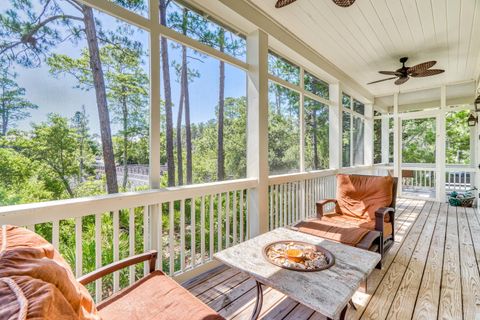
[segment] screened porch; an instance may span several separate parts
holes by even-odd
[[[337,197],[337,173],[398,177],[395,240],[384,258],[383,266],[369,274],[367,290],[354,293],[346,319],[474,319],[480,315],[480,247],[480,213],[477,206],[480,186],[479,111],[480,42],[473,31],[458,38],[458,48],[451,49],[442,32],[410,23],[413,45],[393,45],[396,20],[386,13],[409,8],[380,1],[358,1],[344,11],[330,1],[297,0],[292,6],[292,17],[281,11],[269,12],[276,2],[259,0],[149,0],[131,1],[100,0],[40,1],[17,7],[14,0],[0,5],[2,85],[14,93],[4,96],[0,141],[0,225],[22,226],[42,236],[60,252],[78,278],[111,263],[152,250],[159,252],[156,267],[226,319],[249,319],[255,304],[255,282],[248,276],[215,260],[214,254],[268,232],[317,216],[317,201]],[[428,52],[448,71],[437,78],[412,79],[404,86],[385,84],[365,85],[378,78],[378,73],[364,68],[395,68],[400,55],[411,55],[412,65],[425,60]],[[271,288],[265,289],[261,319],[327,319],[323,315]],[[147,261],[96,280],[86,287],[97,304],[151,273]],[[454,30],[480,30],[480,2],[473,0],[448,8],[465,19],[454,20]],[[470,207],[451,206],[449,198],[458,195],[475,197]],[[427,8],[437,19],[451,11],[442,6]],[[6,121],[6,106],[19,112]],[[423,41],[436,36],[437,40],[417,49]],[[348,42],[346,51],[339,43]],[[318,32],[320,41],[309,30]]]

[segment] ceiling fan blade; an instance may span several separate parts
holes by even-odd
[[[444,72],[446,70],[436,69],[430,69],[422,72],[417,73],[419,72],[413,73],[410,75],[413,77],[426,77],[440,74]]]
[[[341,7],[348,7],[352,5],[355,1],[356,0],[333,0],[333,2],[337,5]]]
[[[393,75],[399,77],[401,77],[403,74],[401,72],[395,71],[379,71],[380,74],[389,75]]]
[[[277,1],[275,5],[276,8],[281,8],[286,6],[296,1],[297,0],[277,0]]]
[[[367,85],[381,82],[394,79],[398,78],[396,77],[390,77],[392,78],[388,78],[384,79],[375,81],[368,83],[367,84]]]
[[[421,73],[424,71],[425,71],[430,68],[436,64],[436,61],[428,61],[408,68],[408,73]]]
[[[397,84],[395,85],[400,85],[408,81],[409,79],[408,75],[407,77],[401,77],[393,83]]]

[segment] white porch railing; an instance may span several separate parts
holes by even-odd
[[[71,265],[77,277],[114,261],[152,249],[159,250],[158,267],[172,276],[183,274],[211,261],[214,253],[248,238],[248,207],[247,202],[249,190],[257,186],[257,179],[245,179],[239,180],[158,190],[38,203],[4,207],[0,207],[0,225],[7,224],[26,226],[48,239],[62,254]],[[97,301],[142,277],[148,271],[146,263],[143,268],[135,267],[115,273],[112,278],[98,280],[89,289]]]
[[[256,178],[145,191],[21,205],[0,207],[0,225],[5,224],[25,226],[43,236],[55,246],[70,264],[77,277],[117,260],[152,249],[159,251],[158,268],[170,275],[183,280],[212,266],[214,253],[249,238],[250,212],[248,207],[249,191],[259,186]],[[268,196],[270,229],[293,224],[301,219],[314,216],[316,212],[315,204],[317,200],[335,197],[336,184],[335,175],[339,172],[372,173],[372,166],[363,166],[336,170],[329,170],[269,177],[269,192]],[[88,288],[97,301],[136,281],[148,272],[147,264],[120,271],[97,281]]]
[[[464,191],[469,190],[475,187],[475,168],[467,165],[445,165],[445,183],[444,188],[438,188],[437,181],[439,181],[435,164],[402,164],[401,171],[401,196],[411,198],[424,198],[439,199],[439,195],[437,194],[437,190],[444,190],[445,193],[453,191]],[[393,174],[393,166],[380,164],[375,166],[376,170],[376,174],[384,175],[389,174]]]
[[[446,167],[446,183],[445,187],[447,192],[456,191],[464,191],[469,190],[475,187],[475,170],[473,167],[463,166],[451,165]]]

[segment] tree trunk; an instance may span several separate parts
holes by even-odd
[[[276,90],[275,88],[276,93],[275,98],[276,96],[276,113],[277,115],[281,115],[281,90],[279,85],[276,85]]]
[[[8,111],[8,105],[5,101],[5,94],[6,96],[5,90],[5,86],[2,86],[2,108],[1,113],[2,127],[1,136],[6,136],[6,135],[8,128],[8,120],[9,116]]]
[[[224,98],[225,84],[225,63],[222,61],[220,61],[219,66],[219,93],[218,116],[218,133],[217,156],[217,179],[222,182],[225,178],[224,157],[224,106],[225,102]],[[224,32],[225,31],[221,30],[219,35],[220,49],[221,52],[224,52]]]
[[[71,198],[75,197],[74,196],[73,190],[72,190],[68,181],[69,180],[67,180],[63,177],[61,177],[61,180],[64,185],[65,188],[70,197]]]
[[[313,129],[313,139],[314,159],[314,169],[317,170],[319,169],[319,164],[317,140],[318,140],[317,133],[317,111],[315,110],[314,109],[312,115],[313,125],[312,123]]]
[[[182,146],[182,121],[183,115],[182,115],[184,104],[184,76],[183,69],[187,67],[182,64],[181,81],[181,88],[179,106],[177,120],[177,138],[176,136],[177,144],[177,172],[178,185],[183,185],[183,156],[182,151],[183,153]],[[182,47],[185,48],[185,46]]]
[[[185,73],[184,78],[184,96],[185,118],[186,140],[186,174],[187,184],[192,184],[193,179],[192,178],[193,174],[192,173],[192,140],[191,127],[190,112],[189,89],[187,70],[188,66],[186,64],[186,47],[183,57],[185,61],[185,68],[183,72]]]
[[[123,125],[123,142],[124,146],[123,151],[123,165],[124,169],[123,176],[123,181],[122,186],[124,190],[126,189],[128,181],[128,108],[126,98],[124,95],[122,99]]]
[[[85,142],[87,133],[86,114],[85,106],[83,104],[81,114],[82,114],[80,124],[79,122],[80,128],[80,146],[79,155],[80,159],[79,164],[79,177],[78,179],[79,183],[83,182],[84,162],[84,154]]]
[[[175,165],[174,161],[173,138],[173,129],[172,108],[171,85],[169,66],[168,43],[166,37],[161,37],[161,47],[162,69],[164,84],[165,105],[166,117],[166,142],[168,177],[168,186],[175,186]],[[160,23],[165,26],[167,21],[166,13],[167,1],[165,0],[159,0],[160,2],[159,9],[160,7]]]
[[[8,124],[8,113],[7,106],[4,104],[2,108],[3,108],[1,116],[2,116],[2,130],[1,134],[2,136],[6,136]]]
[[[190,109],[189,90],[188,73],[187,54],[187,50],[186,46],[182,46],[182,77],[184,81],[182,84],[184,95],[185,121],[186,145],[186,184],[192,184],[193,179],[192,178],[192,140],[191,130]],[[187,34],[188,10],[184,7],[183,14],[183,22],[182,20],[183,34],[185,35]]]
[[[107,100],[104,77],[101,63],[95,23],[92,8],[82,4],[84,19],[86,38],[88,44],[90,61],[90,65],[92,72],[98,110],[102,144],[103,156],[105,166],[105,170],[107,182],[107,189],[108,193],[118,193],[118,187],[115,163],[111,133],[109,112],[107,104]]]
[[[84,138],[82,135],[80,139],[79,156],[79,174],[78,179],[79,183],[83,182],[83,178],[84,162],[84,158],[83,160],[84,154]]]

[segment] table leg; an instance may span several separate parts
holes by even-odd
[[[340,320],[344,320],[347,318],[345,318],[348,307],[348,304],[347,304],[340,314],[339,319]],[[334,320],[331,318],[326,318],[329,320]]]
[[[260,282],[256,281],[257,295],[255,306],[251,317],[251,320],[257,320],[260,314],[262,308],[263,302],[263,290],[262,285]]]

